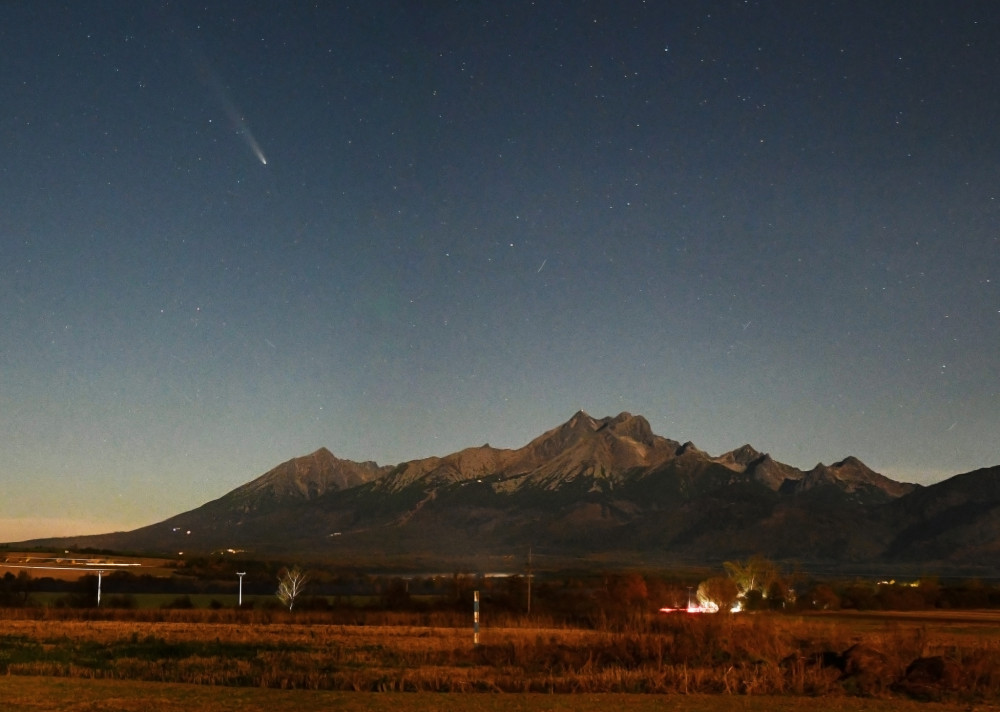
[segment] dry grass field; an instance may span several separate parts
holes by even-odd
[[[303,712],[333,709],[343,712],[604,712],[610,709],[631,712],[667,712],[674,710],[688,712],[798,712],[803,709],[831,712],[965,712],[994,709],[987,705],[970,706],[964,703],[926,703],[909,700],[845,697],[804,700],[794,697],[737,697],[714,695],[679,695],[667,696],[610,694],[549,695],[545,694],[365,693],[211,687],[181,684],[37,677],[0,676],[0,696],[6,709],[22,712],[228,712]]]
[[[609,704],[631,709],[800,709],[803,702],[820,709],[985,709],[1000,702],[1000,614],[987,612],[897,614],[721,615],[651,617],[619,631],[531,625],[483,628],[479,645],[474,647],[470,628],[421,625],[337,625],[318,615],[225,611],[158,611],[108,611],[100,614],[40,609],[33,612],[3,608],[0,612],[0,699],[18,702],[11,709],[145,710],[312,709],[452,709],[606,709]]]

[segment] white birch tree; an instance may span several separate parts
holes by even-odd
[[[307,573],[302,571],[299,567],[295,566],[290,569],[286,568],[281,571],[278,577],[279,585],[276,594],[280,601],[288,607],[289,611],[292,610],[296,599],[302,592],[309,578]]]

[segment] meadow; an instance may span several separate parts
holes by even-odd
[[[97,603],[98,581],[89,571],[79,570],[76,580],[36,580],[23,573],[5,575],[0,585],[0,696],[12,709],[145,710],[312,709],[330,706],[345,709],[605,709],[609,704],[635,709],[798,709],[803,703],[828,709],[978,709],[1000,705],[1000,590],[976,581],[863,582],[798,581],[796,592],[776,578],[765,590],[749,589],[743,599],[752,612],[733,614],[660,613],[657,606],[690,604],[695,588],[688,580],[633,573],[547,576],[536,581],[529,600],[524,579],[458,575],[408,578],[313,570],[313,588],[290,608],[271,592],[281,568],[249,564],[243,606],[238,606],[229,564],[209,560],[188,563],[167,578],[115,573],[104,577],[104,596]],[[746,566],[727,565],[730,580],[707,579],[705,592],[731,596]],[[482,592],[482,621],[478,644],[472,639],[472,591]]]
[[[9,709],[27,712],[188,712],[300,712],[304,710],[331,709],[348,712],[605,712],[610,708],[632,712],[668,712],[675,709],[690,712],[797,712],[804,707],[801,697],[729,697],[714,695],[661,696],[618,694],[551,695],[535,694],[472,695],[447,693],[419,693],[402,695],[247,688],[224,688],[164,683],[33,677],[0,677],[0,695]],[[809,709],[821,709],[827,712],[953,712],[990,709],[986,706],[951,703],[928,703],[896,699],[842,697],[808,701]]]
[[[792,709],[805,698],[823,698],[823,709],[904,709],[913,702],[921,709],[964,709],[1000,704],[1000,614],[991,611],[925,612],[906,614],[844,612],[794,615],[773,613],[646,616],[603,631],[558,624],[551,621],[507,618],[502,626],[483,625],[478,646],[473,643],[471,626],[448,614],[379,613],[350,625],[339,622],[327,612],[219,610],[85,610],[38,608],[0,610],[0,688],[5,700],[24,700],[14,709],[150,709],[131,705],[135,697],[207,698],[193,707],[201,710],[230,709],[236,699],[246,700],[240,709],[308,709],[335,703],[340,708],[449,709],[603,709],[621,696],[629,709],[663,709],[664,700],[684,699],[683,709],[727,709],[737,699],[741,709]],[[59,706],[59,695],[74,700],[72,707]]]
[[[10,709],[26,712],[180,712],[300,712],[304,710],[335,709],[344,712],[545,712],[606,712],[609,708],[633,712],[662,712],[676,710],[687,712],[797,712],[803,708],[803,699],[791,697],[728,697],[716,695],[661,696],[616,694],[549,695],[541,694],[472,695],[445,693],[419,693],[402,695],[247,688],[224,688],[164,683],[33,677],[0,677],[0,697]],[[895,699],[840,697],[809,701],[809,708],[837,712],[968,712],[969,705],[950,703],[927,703]]]

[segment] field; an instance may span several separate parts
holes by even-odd
[[[806,698],[831,710],[936,709],[985,709],[1000,702],[1000,616],[995,612],[960,612],[712,615],[647,617],[615,631],[548,625],[543,621],[508,621],[506,627],[483,626],[479,645],[473,645],[471,628],[400,617],[394,624],[341,625],[322,613],[224,610],[156,611],[80,611],[44,609],[0,609],[0,696],[15,710],[230,710],[339,709],[588,710],[619,706],[625,709],[783,710],[800,708]],[[915,660],[932,661],[918,675],[908,671]]]
[[[40,563],[22,552],[3,562],[18,569],[1,580],[10,608],[0,608],[0,697],[8,708],[30,710],[280,710],[289,709],[495,710],[686,709],[793,710],[806,706],[832,710],[941,710],[1000,709],[1000,610],[983,608],[1000,602],[983,584],[929,580],[917,586],[850,582],[803,590],[802,606],[775,610],[774,600],[758,600],[756,612],[739,614],[657,614],[653,601],[690,601],[690,582],[627,573],[587,577],[553,576],[535,582],[533,616],[526,616],[524,581],[453,576],[404,579],[355,573],[335,577],[316,570],[314,595],[299,599],[291,612],[272,594],[277,568],[249,565],[243,607],[236,607],[236,584],[227,561],[110,560],[42,556],[42,567],[54,566],[60,578],[36,587],[26,572]],[[473,588],[483,590],[483,622],[478,643],[473,642],[470,603]],[[106,567],[100,608],[93,566]],[[816,602],[844,602],[844,609],[816,610]]]
[[[488,694],[474,695],[439,693],[392,694],[281,690],[250,688],[237,689],[178,684],[34,677],[0,677],[0,696],[7,709],[29,712],[181,712],[300,712],[304,710],[333,709],[345,712],[606,712],[610,709],[632,712],[663,712],[673,710],[688,712],[797,712],[803,708],[803,699],[791,697],[733,697],[698,695],[668,697],[645,695],[602,694],[559,695],[531,694]],[[971,710],[967,704],[924,703],[906,700],[841,697],[808,701],[808,708],[837,712],[954,712]],[[988,706],[978,705],[973,709],[986,710]]]

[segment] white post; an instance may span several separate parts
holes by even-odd
[[[239,579],[239,586],[238,603],[239,607],[242,607],[242,579],[246,572],[237,572]]]
[[[480,603],[479,590],[474,590],[474,645],[479,645],[479,611]]]
[[[101,599],[101,585],[103,570],[98,570],[98,576],[97,599],[97,607],[101,606],[100,605]]]

